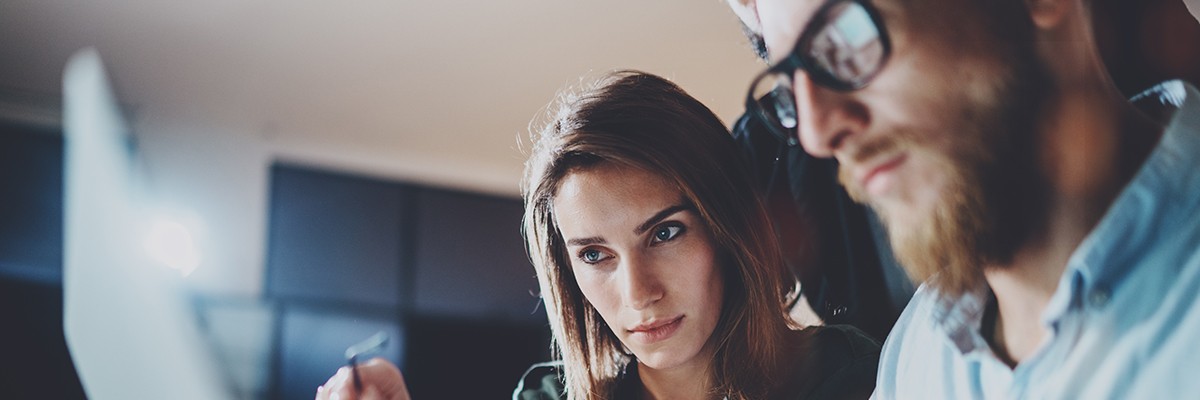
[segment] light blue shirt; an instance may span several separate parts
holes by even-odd
[[[1193,86],[1172,80],[1138,96],[1141,101],[1158,101],[1177,109],[1171,116],[1157,147],[1094,229],[1075,250],[1041,320],[1050,333],[1033,355],[1011,369],[996,357],[980,333],[982,316],[990,295],[986,287],[952,299],[928,287],[919,288],[884,344],[874,399],[1200,399],[1200,94]]]

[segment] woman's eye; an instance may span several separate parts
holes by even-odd
[[[605,258],[603,253],[598,250],[592,249],[588,249],[583,251],[579,254],[579,258],[586,263],[593,264],[601,261]]]
[[[674,239],[683,230],[683,226],[673,225],[667,225],[659,228],[654,232],[653,239],[654,242],[665,242]]]

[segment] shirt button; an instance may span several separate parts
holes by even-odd
[[[1088,298],[1089,302],[1093,307],[1100,308],[1106,305],[1110,298],[1110,293],[1105,289],[1095,289],[1090,293]]]

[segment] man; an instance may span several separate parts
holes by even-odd
[[[837,159],[840,179],[854,199],[869,204],[886,223],[895,255],[914,279],[923,282],[885,342],[876,390],[877,398],[1180,398],[1200,393],[1195,371],[1200,364],[1200,222],[1200,122],[1200,91],[1182,82],[1165,83],[1129,102],[1115,89],[1103,65],[1090,24],[1088,0],[730,0],[747,27],[760,33],[773,67],[753,83],[749,100],[755,113],[782,138],[798,141],[810,155]]]

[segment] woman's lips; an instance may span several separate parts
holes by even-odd
[[[644,344],[652,344],[666,339],[672,336],[682,324],[683,317],[685,316],[681,315],[674,318],[656,321],[639,325],[629,330],[631,339]]]

